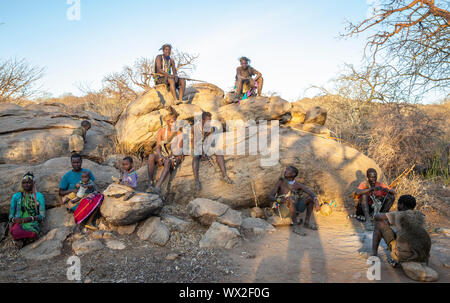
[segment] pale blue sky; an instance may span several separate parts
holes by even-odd
[[[264,74],[265,82],[264,91],[276,91],[287,100],[294,100],[303,95],[305,89],[311,85],[319,85],[336,76],[340,66],[345,62],[357,64],[361,59],[364,39],[339,40],[339,33],[344,31],[344,20],[349,19],[355,21],[363,19],[368,8],[365,0],[350,0],[244,1],[205,1],[81,0],[81,20],[69,21],[65,15],[69,6],[66,0],[0,0],[0,33],[1,37],[0,58],[25,58],[31,63],[45,67],[45,77],[41,80],[43,88],[56,96],[69,92],[79,94],[76,84],[80,82],[88,84],[94,88],[99,88],[103,77],[109,73],[121,70],[124,65],[130,65],[139,57],[154,57],[163,43],[169,42],[177,49],[200,54],[197,64],[197,70],[190,76],[213,83],[226,90],[232,87],[239,56],[245,55],[252,59],[252,65]]]

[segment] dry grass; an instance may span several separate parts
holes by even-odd
[[[51,98],[43,100],[38,100],[39,103],[50,104],[55,103],[59,103],[63,104],[70,109],[75,110],[91,111],[100,114],[113,120],[119,115],[128,103],[128,100],[120,100],[113,98],[108,97],[104,94],[100,93],[89,93],[84,96],[80,97],[69,95],[57,98]]]

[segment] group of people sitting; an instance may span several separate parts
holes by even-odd
[[[390,249],[394,262],[411,261],[427,262],[431,245],[428,234],[424,229],[425,221],[423,214],[414,210],[416,202],[413,196],[401,196],[398,201],[398,211],[389,212],[395,200],[395,191],[379,181],[376,170],[371,168],[367,172],[367,180],[361,183],[355,193],[358,200],[356,207],[356,216],[365,222],[366,229],[373,232],[373,245],[371,255],[377,255],[379,243],[383,238]],[[86,228],[96,230],[95,221],[99,216],[99,207],[103,200],[103,196],[96,188],[94,174],[88,169],[82,168],[83,159],[81,155],[91,123],[83,120],[81,126],[73,131],[69,139],[69,148],[72,153],[71,160],[72,169],[63,176],[59,185],[58,201],[74,214],[75,222],[79,225],[84,222]],[[291,225],[295,227],[301,224],[306,228],[316,230],[318,226],[310,221],[313,210],[319,211],[321,207],[317,195],[310,189],[296,180],[299,174],[298,168],[289,165],[275,185],[268,198],[273,204],[272,208],[275,214],[290,218]],[[183,133],[176,128],[177,114],[174,110],[164,118],[165,126],[161,128],[157,134],[157,142],[153,153],[148,156],[147,168],[149,181],[147,192],[161,194],[161,188],[167,178],[185,159],[183,151]],[[45,205],[44,196],[36,190],[35,176],[31,173],[27,173],[22,178],[20,191],[12,196],[9,219],[11,224],[10,232],[14,240],[25,244],[36,239],[40,231],[40,225],[45,216]],[[191,139],[194,144],[194,132],[201,135],[201,154],[192,156],[192,166],[196,189],[200,191],[202,187],[199,177],[199,168],[201,161],[211,161],[210,155],[214,154],[224,182],[234,184],[227,174],[223,153],[216,153],[214,144],[207,141],[212,139],[215,128],[210,126],[212,115],[208,112],[202,112],[202,121],[191,129]],[[170,56],[171,45],[163,45],[163,54],[156,58],[155,80],[157,84],[168,84],[176,99],[176,88],[179,88],[179,99],[182,100],[185,87],[185,80],[178,77],[174,61]],[[260,73],[249,66],[250,59],[244,57],[240,59],[241,65],[237,70],[236,81],[236,101],[249,97],[257,88],[257,95],[261,94],[263,79]],[[138,176],[133,166],[133,158],[125,157],[122,162],[122,175],[116,182],[136,189],[138,185]],[[158,166],[163,168],[159,179],[155,184],[155,174]],[[306,212],[304,219],[300,219],[299,214]],[[205,142],[207,147],[214,150],[204,150]]]

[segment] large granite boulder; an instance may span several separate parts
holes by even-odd
[[[0,220],[4,219],[8,216],[10,203],[12,195],[19,190],[21,179],[26,172],[30,171],[35,174],[37,190],[43,194],[47,208],[55,207],[57,202],[56,197],[59,190],[59,184],[61,179],[65,173],[71,170],[70,157],[53,158],[39,165],[28,165],[6,164],[0,165]],[[116,176],[120,173],[115,168],[108,166],[103,166],[89,160],[83,160],[83,168],[91,169],[96,179],[95,183],[98,190],[103,191],[112,181],[110,176]]]
[[[193,104],[181,104],[177,105],[173,98],[164,86],[156,86],[129,104],[121,115],[115,126],[117,131],[117,139],[123,150],[133,153],[143,152],[147,155],[152,149],[156,142],[156,136],[158,131],[163,125],[163,118],[170,113],[166,106],[172,106],[180,116],[179,119],[182,120],[193,119],[195,113],[202,113],[201,108]]]
[[[106,155],[113,152],[113,139],[115,130],[108,118],[102,116],[94,113],[84,112],[77,112],[63,111],[65,108],[53,107],[53,110],[43,110],[48,107],[36,104],[32,107],[26,108],[11,104],[0,104],[0,163],[16,164],[31,163],[41,163],[53,158],[70,155],[68,144],[69,137],[74,129],[79,127],[82,120],[89,120],[93,127],[88,131],[83,155],[89,159],[99,162],[102,162]]]
[[[241,140],[245,143],[246,155],[225,155],[226,166],[229,175],[235,183],[231,185],[223,182],[217,164],[212,167],[206,162],[200,162],[200,180],[202,184],[202,191],[196,191],[192,168],[192,158],[187,156],[178,169],[171,184],[170,191],[165,193],[173,201],[185,205],[197,198],[204,198],[217,201],[235,208],[248,207],[255,207],[255,201],[252,186],[252,182],[261,207],[269,204],[268,197],[273,187],[287,166],[292,165],[296,166],[300,172],[298,180],[311,188],[325,201],[335,200],[339,207],[343,207],[345,202],[353,203],[349,196],[365,178],[366,169],[373,167],[377,170],[381,180],[384,174],[374,161],[355,149],[330,139],[325,138],[287,128],[279,127],[279,157],[274,157],[274,162],[269,161],[265,163],[269,156],[257,155],[249,155],[248,148],[254,137],[248,136]],[[140,186],[143,190],[148,182],[146,168],[138,170]],[[274,155],[278,149],[274,148]]]
[[[157,195],[153,194],[141,193],[134,192],[130,187],[112,183],[103,193],[105,197],[100,209],[102,215],[106,220],[107,222],[117,226],[127,226],[141,221],[147,218],[151,215],[155,215],[159,213],[163,205],[161,198]]]

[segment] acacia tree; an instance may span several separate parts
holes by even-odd
[[[36,93],[37,91],[34,86],[36,81],[43,77],[43,68],[31,65],[24,60],[25,59],[20,60],[13,58],[14,59],[0,60],[0,101],[5,101],[11,99],[16,99],[29,97]]]
[[[370,33],[365,50],[366,66],[359,70],[352,69],[348,75],[373,80],[378,77],[373,75],[381,71],[389,78],[384,87],[396,87],[403,93],[392,96],[385,95],[388,90],[379,90],[380,94],[385,96],[385,100],[398,101],[397,97],[401,95],[405,98],[422,95],[431,90],[440,89],[447,94],[450,83],[450,49],[449,45],[450,37],[450,15],[449,10],[450,2],[444,0],[440,1],[430,0],[378,0],[378,8],[374,9],[372,16],[356,24],[349,23],[343,36],[354,36],[365,32]],[[370,84],[366,93],[372,89]]]
[[[125,66],[122,71],[122,72],[110,74],[103,79],[104,87],[105,92],[119,99],[129,100],[134,98],[138,95],[140,91],[145,91],[150,89],[153,84],[152,75],[155,62],[154,59],[140,58],[131,66]],[[174,49],[172,56],[175,62],[179,76],[185,77],[195,69],[195,60],[197,60],[199,56],[198,54],[192,54],[175,50]]]

